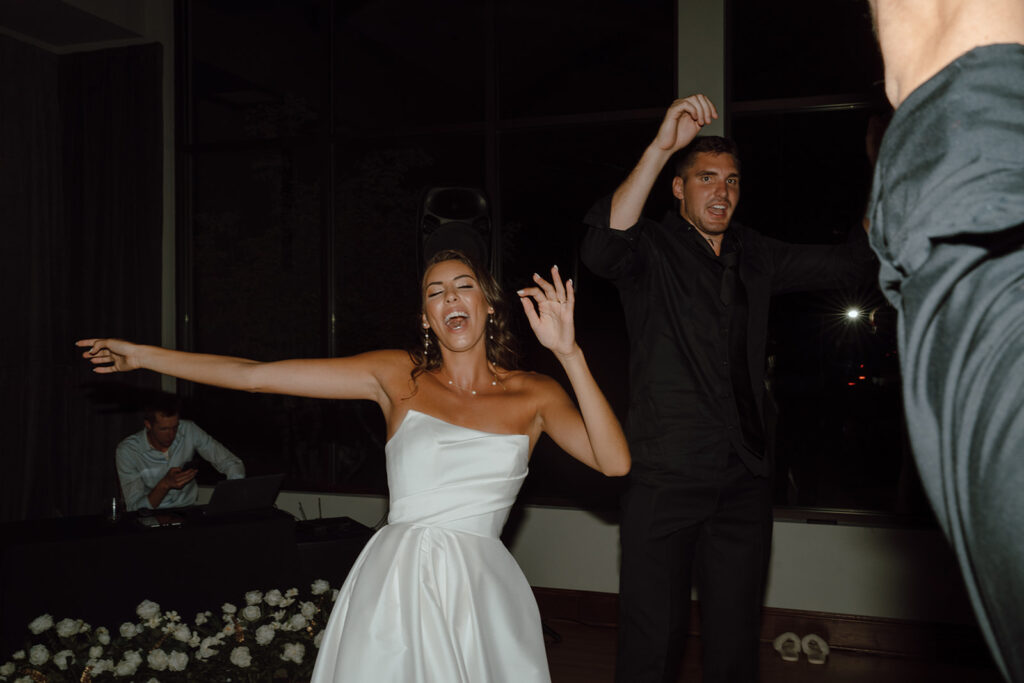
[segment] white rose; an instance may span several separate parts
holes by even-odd
[[[230,655],[230,662],[241,668],[247,667],[251,665],[251,656],[248,647],[244,646],[240,646],[233,649]]]
[[[311,602],[308,601],[300,603],[300,611],[302,615],[308,619],[312,618],[316,614],[317,610],[316,606]]]
[[[26,658],[26,654],[24,650],[18,650],[12,654],[12,659],[16,660],[20,660]]]
[[[306,626],[307,622],[306,618],[301,614],[295,614],[289,619],[288,624],[288,630],[296,631],[300,630]]]
[[[148,600],[145,600],[137,607],[136,612],[139,617],[144,620],[149,620],[159,615],[160,609],[159,604]]]
[[[321,645],[324,635],[324,630],[320,630],[318,634],[314,638],[313,643],[316,648],[319,649]]]
[[[330,585],[327,581],[322,579],[318,579],[311,584],[311,590],[313,595],[320,595],[326,592],[330,589]]]
[[[173,651],[168,658],[168,666],[171,671],[183,671],[187,666],[189,659],[186,653],[178,651]]]
[[[194,632],[193,633],[188,642],[188,645],[193,648],[198,648],[201,642],[201,639],[198,633]]]
[[[29,651],[29,662],[35,666],[39,666],[48,661],[50,654],[48,649],[43,645],[39,644],[32,647]]]
[[[188,642],[192,636],[191,631],[187,625],[179,624],[173,630],[173,635],[175,639],[181,642]]]
[[[168,656],[163,650],[158,648],[151,651],[147,657],[147,662],[150,668],[157,671],[164,671],[168,666]]]
[[[254,604],[250,604],[242,610],[242,616],[246,619],[250,621],[254,621],[260,618],[261,614],[260,606]]]
[[[298,589],[293,587],[294,588],[290,588],[285,592],[285,596],[289,598],[293,598],[297,596],[299,592]]]
[[[124,657],[125,660],[128,661],[137,667],[137,666],[141,664],[143,660],[139,650],[132,650],[125,652]]]
[[[245,594],[245,600],[248,605],[255,605],[260,603],[263,599],[263,595],[261,591],[250,591]]]
[[[12,675],[15,671],[16,667],[13,662],[8,662],[1,666],[0,667],[0,675],[4,676],[8,676]]]
[[[35,635],[37,635],[52,627],[54,623],[52,616],[48,614],[43,614],[32,621],[28,626],[29,630]]]
[[[90,674],[95,677],[108,671],[114,671],[114,664],[112,659],[98,659],[100,660],[90,661],[88,665],[92,667]]]
[[[115,676],[122,677],[126,677],[134,675],[137,669],[137,665],[126,660],[121,660],[116,666],[114,670]]]
[[[166,612],[164,616],[167,620],[172,622],[176,622],[180,621],[180,617],[177,611],[173,610]]]
[[[75,657],[71,650],[64,649],[54,654],[53,660],[57,667],[62,671],[67,670],[69,663],[69,658],[71,663],[75,662]]]
[[[146,621],[145,625],[150,628],[155,629],[159,627],[161,622],[161,618],[158,614],[157,616],[152,617]]]
[[[284,618],[286,614],[286,610],[279,610],[275,612],[272,615],[275,622],[279,622]]]
[[[208,619],[208,617],[206,613],[201,612],[196,614],[195,621],[195,625],[202,625],[206,623]]]
[[[89,650],[89,656],[94,659],[98,659],[102,656],[103,652],[103,648],[101,645],[92,646]]]
[[[272,641],[275,635],[275,629],[269,625],[263,625],[258,628],[255,633],[256,641],[259,645],[266,645]]]
[[[305,650],[304,644],[299,643],[287,643],[284,648],[284,652],[281,657],[281,659],[286,661],[290,660],[294,662],[301,665]]]
[[[88,633],[91,629],[91,625],[86,622],[80,622],[79,633]]]
[[[111,639],[110,634],[108,629],[104,627],[100,627],[96,629],[97,638],[100,644],[105,646],[109,644]]]
[[[208,637],[202,640],[199,647],[199,652],[197,656],[201,659],[206,659],[215,655],[218,651],[211,646],[219,644],[218,640],[214,638]]]
[[[237,611],[237,607],[230,603],[224,603],[221,609],[224,614],[235,614]]]
[[[56,631],[58,636],[64,638],[70,637],[78,633],[81,625],[80,621],[68,618],[66,618],[56,624]]]
[[[280,605],[283,600],[283,597],[281,593],[278,589],[274,589],[266,593],[264,597],[264,601],[269,605],[275,607]]]

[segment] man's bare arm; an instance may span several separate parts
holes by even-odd
[[[674,102],[667,111],[656,137],[646,149],[637,165],[613,195],[610,216],[610,227],[617,230],[625,230],[634,225],[639,219],[648,196],[660,172],[673,153],[690,143],[703,126],[717,118],[717,110],[708,98],[700,93]]]

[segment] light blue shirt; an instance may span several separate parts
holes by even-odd
[[[130,511],[142,508],[152,508],[147,496],[172,467],[181,467],[190,461],[195,451],[229,479],[245,478],[245,468],[241,460],[190,420],[180,420],[175,438],[166,453],[152,447],[144,430],[127,437],[121,441],[116,450],[116,464],[126,508]],[[180,489],[170,489],[157,507],[161,509],[195,505],[199,489],[194,479]]]

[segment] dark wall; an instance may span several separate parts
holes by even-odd
[[[161,177],[160,46],[149,45],[58,56],[0,35],[0,150],[0,212],[3,228],[0,274],[3,290],[4,347],[0,362],[0,394],[4,439],[0,485],[0,521],[99,512],[117,491],[112,454],[117,441],[140,424],[131,410],[140,387],[157,381],[156,377],[131,376],[97,385],[72,342],[94,335],[123,336],[154,343],[159,341],[160,309]]]

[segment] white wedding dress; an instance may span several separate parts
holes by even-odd
[[[389,523],[368,542],[344,582],[323,636],[311,683],[413,683],[417,682],[514,683],[546,682],[550,681],[539,613],[530,587],[499,535],[527,472],[528,436],[489,433],[461,427],[411,409],[385,448],[390,496]]]

